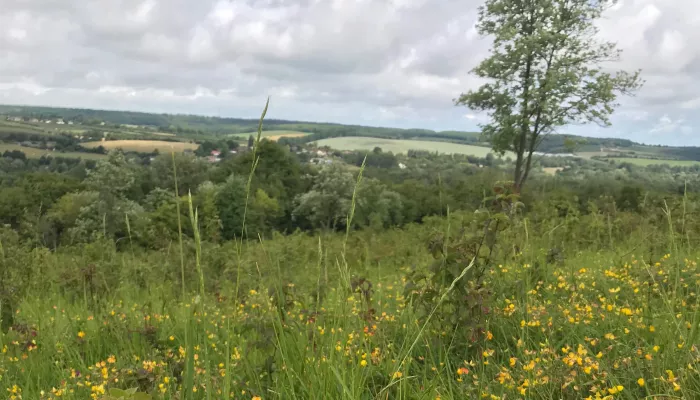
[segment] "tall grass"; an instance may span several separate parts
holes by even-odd
[[[52,252],[26,248],[0,235],[0,288],[6,291],[28,270],[42,272],[12,306],[13,329],[0,333],[0,397],[13,399],[102,398],[110,388],[134,388],[157,399],[330,399],[429,399],[674,398],[700,398],[699,312],[700,270],[696,264],[700,254],[692,245],[695,222],[684,206],[679,217],[667,206],[663,225],[625,226],[621,216],[598,214],[585,217],[533,216],[501,234],[502,247],[483,281],[490,293],[484,304],[487,322],[482,336],[466,337],[464,327],[436,323],[447,318],[440,305],[467,280],[475,260],[463,259],[459,271],[438,296],[438,301],[421,323],[408,298],[404,278],[412,268],[422,269],[434,260],[425,243],[437,232],[442,232],[444,248],[460,239],[459,232],[470,227],[475,215],[451,212],[399,230],[358,231],[351,228],[365,170],[364,162],[357,174],[345,231],[310,235],[303,233],[250,237],[243,222],[240,237],[231,243],[213,244],[201,235],[199,213],[190,195],[186,204],[193,238],[184,237],[179,201],[177,207],[179,251],[172,254],[129,247],[129,252],[117,252],[114,244],[107,241]],[[261,117],[246,187],[245,215],[254,185],[266,105]],[[647,251],[663,245],[668,254],[646,258]],[[549,259],[550,249],[562,245],[562,259]],[[0,310],[6,310],[7,295],[0,296]],[[443,252],[444,262],[460,255]],[[173,161],[176,196],[178,172]]]

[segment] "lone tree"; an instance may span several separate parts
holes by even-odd
[[[514,177],[515,190],[520,191],[528,177],[532,163],[532,157],[544,135],[554,132],[560,126],[593,122],[603,126],[610,126],[610,116],[618,105],[618,94],[631,94],[643,85],[639,72],[610,72],[603,65],[619,60],[621,52],[614,43],[598,41],[595,22],[615,0],[488,0],[479,10],[478,30],[480,35],[493,37],[492,52],[471,72],[489,81],[478,89],[461,95],[454,103],[479,111],[487,111],[491,122],[481,125],[483,135],[489,139],[495,152],[502,154],[510,150],[516,154]]]

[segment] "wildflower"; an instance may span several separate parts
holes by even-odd
[[[367,366],[367,362],[364,358],[360,363],[361,367],[365,367]]]
[[[641,387],[645,386],[645,380],[643,378],[639,378],[637,381],[638,385]]]
[[[259,396],[256,396],[252,397],[252,400],[261,400],[263,399]]]
[[[608,391],[611,394],[615,394],[623,391],[624,387],[622,385],[618,385],[612,388],[609,388]]]
[[[464,367],[460,367],[457,371],[457,374],[460,376],[464,375],[469,374],[469,370],[468,369]]]
[[[85,336],[86,335],[85,332],[81,331],[79,331],[77,335],[79,337],[77,338],[83,339]]]
[[[397,371],[393,374],[393,379],[397,379],[401,378],[403,374],[401,373],[403,372]]]

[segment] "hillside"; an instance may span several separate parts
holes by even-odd
[[[115,134],[124,133],[123,128],[127,128],[127,134],[136,135],[144,139],[157,139],[154,135],[173,135],[182,139],[197,140],[219,140],[223,136],[244,138],[257,129],[258,120],[254,119],[175,114],[162,114],[128,111],[103,110],[7,105],[0,105],[0,115],[4,121],[7,117],[18,117],[24,119],[61,119],[78,123],[84,127],[99,126],[103,123],[115,130]],[[447,142],[489,147],[489,143],[484,141],[478,132],[454,131],[436,131],[424,129],[404,129],[330,123],[270,119],[265,121],[265,130],[293,133],[279,138],[284,142],[298,144],[314,142],[325,139],[343,137],[369,137],[387,139]],[[700,147],[678,147],[646,145],[620,138],[596,138],[562,134],[545,136],[538,151],[548,153],[569,153],[572,149],[586,157],[624,158],[687,161],[700,161]],[[3,124],[0,128],[0,134],[31,129],[19,124]]]

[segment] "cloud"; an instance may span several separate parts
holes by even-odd
[[[652,128],[649,132],[653,134],[654,133],[668,134],[673,133],[680,133],[687,134],[692,132],[692,130],[686,123],[685,119],[681,118],[675,120],[670,118],[668,114],[664,114]]]
[[[488,53],[489,41],[478,36],[475,26],[480,1],[438,0],[102,0],[94,3],[77,0],[4,0],[0,20],[0,102],[125,109],[161,112],[182,112],[255,118],[267,95],[273,96],[269,117],[391,126],[473,130],[484,118],[452,104],[452,99],[483,82],[468,73]],[[623,0],[613,7],[600,22],[601,37],[617,42],[624,51],[622,61],[615,68],[642,69],[647,83],[637,97],[624,100],[624,107],[614,116],[616,134],[639,140],[649,139],[642,133],[665,128],[648,125],[668,115],[676,116],[670,124],[682,121],[681,131],[699,122],[691,111],[700,107],[700,57],[698,21],[700,2],[689,0]]]

